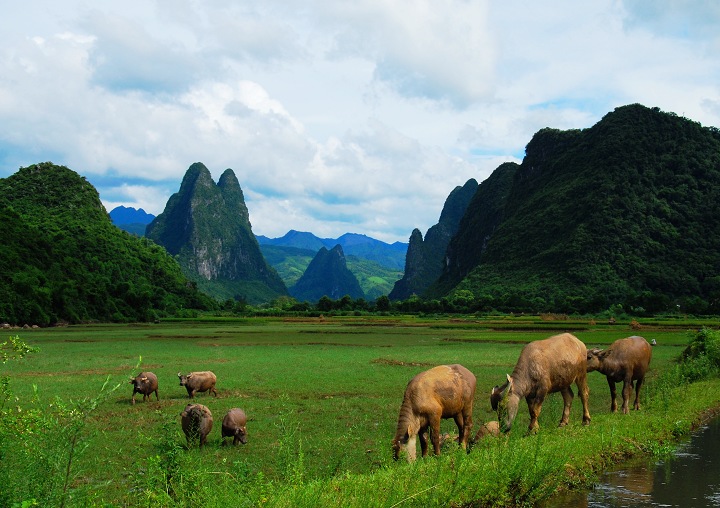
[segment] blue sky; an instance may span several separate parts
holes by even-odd
[[[438,220],[446,196],[470,177],[482,182],[502,161],[520,161],[532,134],[542,128],[587,128],[618,106],[637,102],[682,115],[708,126],[720,126],[720,1],[612,0],[538,2],[465,0],[245,1],[196,0],[101,2],[77,0],[38,0],[4,6],[0,34],[0,178],[24,166],[48,160],[72,168],[96,186],[107,209],[123,204],[159,214],[192,162],[204,162],[216,180],[226,168],[233,168],[243,189],[254,233],[276,238],[291,229],[312,232],[321,237],[336,237],[346,232],[366,234],[387,241],[407,241],[414,227],[424,232]]]

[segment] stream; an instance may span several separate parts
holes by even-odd
[[[583,492],[576,492],[554,497],[542,504],[542,508],[578,507],[605,508],[628,507],[681,507],[685,508],[720,507],[720,418],[716,417],[696,431],[689,440],[681,443],[672,455],[659,461],[637,460],[624,463],[603,474],[592,490]]]

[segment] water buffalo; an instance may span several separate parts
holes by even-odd
[[[188,446],[198,441],[201,448],[206,442],[208,434],[211,432],[213,425],[213,419],[211,411],[205,406],[201,404],[188,404],[181,414],[181,423],[182,429],[185,434]]]
[[[216,375],[210,371],[202,371],[198,372],[192,372],[186,375],[178,374],[181,386],[185,386],[189,396],[189,398],[194,398],[195,392],[202,392],[211,391],[217,398],[217,393],[215,389],[216,379]]]
[[[245,444],[247,443],[247,431],[246,426],[247,418],[245,412],[239,408],[234,408],[229,410],[223,419],[222,424],[222,438],[229,437],[233,437],[233,445],[237,445],[238,442]]]
[[[635,393],[634,410],[640,410],[639,393],[652,356],[652,346],[641,336],[632,336],[617,340],[604,350],[595,348],[587,351],[587,372],[598,371],[606,376],[610,390],[611,398],[611,412],[617,412],[616,391],[616,382],[624,381],[622,394],[623,400],[622,408],[624,415],[629,413],[629,401],[635,380]]]
[[[472,410],[477,378],[461,364],[439,366],[417,374],[407,385],[399,414],[396,434],[393,441],[394,459],[398,459],[401,449],[406,449],[408,461],[414,461],[416,457],[415,438],[419,435],[423,458],[427,455],[428,447],[426,432],[429,427],[435,455],[440,455],[440,425],[441,419],[453,418],[458,428],[460,445],[466,449],[472,426]]]
[[[485,423],[481,425],[473,441],[476,442],[483,438],[487,436],[492,436],[496,437],[500,435],[500,425],[498,421],[491,421]]]
[[[564,333],[547,339],[531,342],[524,347],[512,374],[507,376],[507,382],[492,389],[490,400],[493,410],[498,410],[499,421],[505,432],[509,431],[517,414],[520,397],[524,397],[527,402],[530,415],[529,433],[535,433],[539,428],[538,419],[543,402],[547,394],[560,391],[565,404],[559,426],[563,426],[568,423],[571,406],[574,395],[571,386],[575,382],[583,405],[583,425],[589,424],[591,419],[588,408],[589,389],[587,383],[587,350],[585,344],[570,333]]]
[[[156,375],[151,372],[141,372],[138,376],[130,379],[129,383],[134,385],[132,396],[132,404],[135,405],[135,394],[139,393],[143,395],[143,403],[146,399],[150,400],[152,392],[154,392],[156,396],[156,400],[159,400],[158,389],[158,380]]]

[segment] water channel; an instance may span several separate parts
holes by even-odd
[[[675,453],[669,458],[653,462],[647,460],[624,463],[616,469],[606,472],[592,490],[554,497],[548,503],[542,504],[543,508],[578,507],[601,508],[680,507],[685,508],[720,507],[720,418],[716,418],[697,430],[689,440],[680,444]]]

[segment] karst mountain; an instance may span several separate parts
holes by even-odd
[[[169,253],[177,258],[184,273],[198,284],[199,288],[215,298],[222,300],[229,299],[244,300],[250,303],[266,302],[283,295],[287,295],[287,289],[275,270],[264,259],[252,230],[242,190],[232,169],[226,169],[215,184],[209,170],[200,162],[191,165],[185,174],[178,192],[171,196],[162,212],[146,227],[146,236],[166,248]]]

